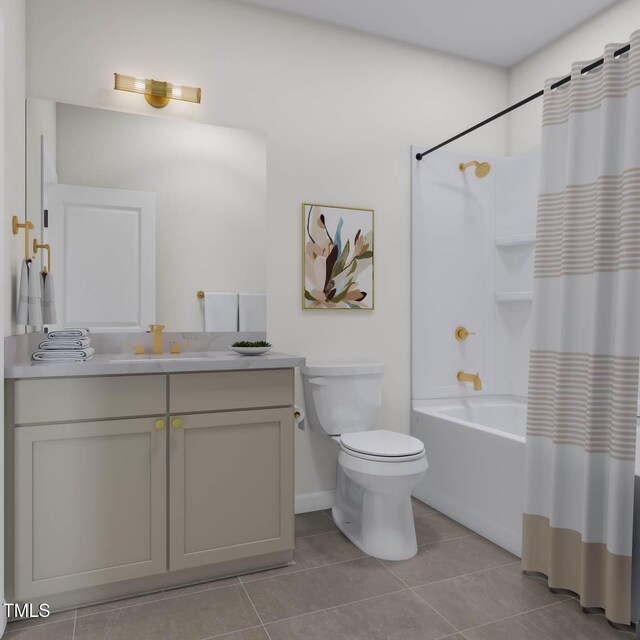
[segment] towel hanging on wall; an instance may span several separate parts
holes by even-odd
[[[46,271],[41,273],[42,283],[42,318],[43,324],[47,325],[56,324],[56,312],[53,275],[50,272]]]
[[[28,326],[37,327],[43,325],[42,314],[42,296],[41,277],[37,269],[32,262],[29,263],[28,294]]]
[[[266,332],[266,294],[239,293],[239,331],[254,332]]]
[[[27,260],[23,260],[21,268],[19,287],[19,294],[17,310],[16,323],[20,325],[28,325],[28,288],[29,268]]]
[[[204,299],[204,328],[205,332],[234,332],[238,331],[238,293],[212,293],[206,292]]]
[[[22,264],[19,287],[19,295],[16,320],[17,324],[34,327],[39,327],[43,324],[42,301],[42,294],[41,277],[31,261],[25,259]]]

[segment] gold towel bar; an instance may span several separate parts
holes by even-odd
[[[44,244],[39,244],[34,237],[33,244],[33,251],[34,255],[37,255],[39,249],[47,250],[47,266],[44,267],[43,270],[44,273],[49,273],[51,270],[51,250],[49,242]]]
[[[12,227],[13,235],[18,235],[20,229],[25,229],[25,260],[29,261],[31,258],[30,254],[29,237],[29,231],[35,228],[32,222],[28,221],[24,223],[20,223],[18,216],[14,215],[12,218]]]

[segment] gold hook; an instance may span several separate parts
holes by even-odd
[[[20,223],[18,216],[14,215],[12,218],[12,229],[13,235],[18,235],[20,229],[25,229],[25,260],[29,261],[31,258],[29,248],[30,250],[29,241],[29,231],[35,228],[32,222],[28,221],[24,223]]]
[[[491,165],[487,162],[480,162],[476,160],[475,160],[459,164],[459,169],[462,173],[470,166],[475,166],[476,168],[474,173],[477,178],[484,178],[489,174],[491,169]]]
[[[204,299],[205,296],[204,291],[201,290],[197,292],[197,298],[200,299]]]
[[[44,269],[44,273],[49,273],[51,269],[51,251],[49,243],[43,244],[38,244],[37,239],[33,238],[33,249],[34,255],[37,255],[38,249],[42,249],[47,251],[47,265]]]

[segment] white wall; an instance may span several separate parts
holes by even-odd
[[[542,50],[529,57],[511,69],[509,73],[509,102],[514,103],[543,88],[546,78],[564,76],[568,74],[574,61],[591,60],[602,56],[606,44],[618,42],[627,43],[632,32],[640,28],[640,2],[636,0],[623,0],[608,10],[591,19]],[[518,153],[537,146],[540,140],[542,107],[542,99],[539,99],[509,115],[509,153]]]
[[[13,213],[24,219],[25,211],[25,151],[24,136],[26,81],[26,17],[25,0],[0,0],[0,9],[4,15],[5,25],[5,50],[4,67],[5,87],[4,91],[5,105],[4,125],[5,145],[4,149],[5,169],[4,225],[5,271],[4,277],[5,293],[4,301],[5,335],[17,333],[14,320],[17,273],[19,262],[23,255],[23,244],[15,239],[10,230],[10,221]]]
[[[12,293],[15,280],[15,244],[8,228],[12,212],[24,214],[24,115],[26,48],[26,20],[24,0],[0,0],[0,155],[0,205],[4,209],[0,219],[3,225],[0,235],[0,243],[4,244],[4,260],[1,268],[0,281],[4,283],[5,294],[0,302],[0,317],[5,317],[5,334],[12,333],[11,316],[12,303],[8,298]],[[0,576],[4,576],[4,437],[0,441]],[[0,636],[4,631],[6,624],[6,612],[3,606],[0,612]],[[0,425],[4,431],[4,396],[0,400]],[[4,579],[0,585],[0,603],[4,603]],[[0,361],[4,361],[4,344],[0,348]]]
[[[264,132],[267,138],[268,184],[268,336],[278,349],[307,356],[310,361],[383,361],[387,367],[381,425],[400,431],[409,431],[410,367],[409,144],[433,144],[503,107],[507,98],[506,71],[228,0],[55,0],[28,0],[28,95],[90,106],[105,106],[155,115],[140,96],[112,91],[112,73],[120,72],[202,86],[202,104],[173,103],[162,114]],[[372,312],[302,312],[301,307],[301,203],[306,201],[374,208],[376,217],[376,310]],[[298,432],[296,455],[298,494],[332,489],[335,482],[335,444],[315,434]],[[499,154],[506,152],[506,122],[487,127],[458,146]]]
[[[114,111],[57,104],[57,165],[59,182],[65,184],[153,192],[156,197],[156,319],[170,331],[203,331],[202,302],[195,297],[197,290],[260,293],[266,291],[266,145],[263,137],[254,132],[182,121],[145,117]]]

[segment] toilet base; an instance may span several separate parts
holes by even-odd
[[[395,561],[409,559],[417,553],[417,545],[410,492],[422,477],[428,466],[425,458],[403,463],[375,462],[355,458],[341,452],[338,465],[336,502],[331,512],[335,523],[348,539],[367,554],[380,559]]]

